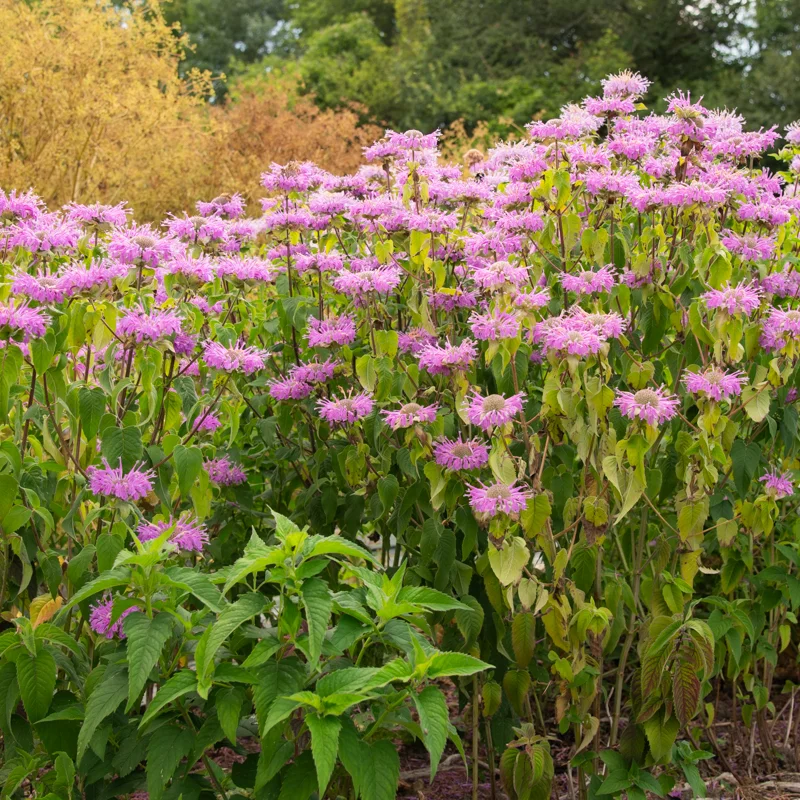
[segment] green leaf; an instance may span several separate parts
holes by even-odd
[[[345,768],[352,776],[356,796],[364,800],[395,800],[400,770],[399,756],[395,747],[390,741],[380,740],[370,745],[360,740],[351,722],[346,720],[340,735],[339,755]]]
[[[108,667],[100,682],[93,690],[86,705],[85,718],[78,735],[77,750],[78,757],[77,761],[80,762],[100,723],[113,713],[125,699],[127,695],[128,683],[127,672],[123,669],[113,669]]]
[[[701,693],[701,683],[696,675],[694,666],[689,661],[678,661],[674,666],[672,686],[673,690],[674,712],[681,725],[685,726],[693,717],[697,710]]]
[[[757,423],[762,422],[769,412],[770,406],[770,402],[769,390],[763,388],[759,390],[753,387],[748,386],[743,391],[741,397],[744,410],[748,417]]]
[[[341,723],[337,718],[329,716],[321,717],[314,713],[310,713],[304,718],[311,735],[311,747],[316,771],[320,797],[324,796],[330,778],[336,764]]]
[[[111,466],[116,468],[122,465],[122,469],[127,472],[142,458],[143,448],[141,434],[138,428],[133,426],[124,428],[108,427],[103,434],[101,450],[102,454],[108,461]]]
[[[443,592],[426,587],[415,587],[407,586],[402,589],[398,595],[397,600],[398,603],[408,602],[425,607],[430,610],[435,611],[460,610],[467,611],[471,610],[470,607]]]
[[[669,756],[680,727],[678,720],[672,715],[666,722],[660,712],[644,723],[644,729],[654,760],[659,761]]]
[[[529,500],[526,507],[522,512],[520,516],[520,520],[524,531],[528,538],[533,538],[544,531],[547,522],[551,514],[551,506],[548,496],[542,493]]]
[[[528,611],[518,613],[514,618],[512,624],[512,644],[517,664],[522,669],[526,669],[533,656],[534,647],[535,625],[535,618],[534,614]]]
[[[305,679],[305,670],[296,658],[285,658],[279,661],[271,661],[264,665],[258,672],[260,679],[254,690],[254,700],[261,736],[265,734],[265,724],[272,705],[278,697],[288,696],[299,690]]]
[[[219,722],[222,729],[229,741],[235,746],[237,742],[237,732],[242,713],[242,709],[246,695],[243,688],[238,686],[219,690],[215,697],[215,705]]]
[[[161,727],[153,733],[149,740],[147,748],[147,764],[146,768],[147,782],[147,787],[150,800],[158,800],[162,797],[167,784],[171,779],[182,759],[190,753],[194,742],[194,734],[186,728],[180,728],[173,725],[167,725]]]
[[[596,795],[617,795],[623,791],[631,787],[633,784],[626,769],[618,769],[610,772],[597,791]]]
[[[731,448],[731,458],[734,481],[738,492],[741,498],[746,495],[761,460],[761,446],[754,442],[747,444],[741,439],[736,439]]]
[[[194,671],[188,670],[181,670],[164,683],[158,690],[154,698],[149,705],[139,724],[140,729],[145,726],[160,713],[162,709],[174,700],[197,689],[197,677]]]
[[[51,703],[56,682],[56,662],[51,653],[40,646],[36,653],[32,654],[25,650],[20,653],[16,661],[17,680],[23,704],[29,720],[34,723],[46,716],[48,710]]]
[[[152,620],[140,612],[134,612],[126,617],[123,623],[127,644],[127,654],[129,687],[126,713],[132,709],[147,681],[148,676],[158,660],[164,645],[169,638],[173,629],[174,619],[169,613],[159,613]]]
[[[234,603],[226,607],[206,630],[198,643],[195,653],[195,661],[198,680],[202,686],[210,674],[215,655],[221,646],[234,631],[245,622],[251,619],[262,611],[265,605],[265,599],[263,595],[256,593],[249,593],[241,597]]]
[[[73,596],[63,609],[66,610],[83,601],[105,590],[119,586],[127,586],[130,579],[131,571],[129,567],[122,566],[103,573],[94,580],[85,585],[77,592]]]
[[[193,595],[211,610],[220,614],[226,606],[226,601],[207,575],[197,572],[192,568],[174,566],[167,569],[164,574],[170,584],[189,592]]]
[[[490,566],[502,585],[506,586],[516,583],[521,578],[523,571],[529,560],[530,554],[523,538],[519,536],[514,536],[509,540],[504,541],[501,550],[490,546],[488,555]]]
[[[6,474],[0,474],[0,519],[4,518],[12,506],[17,495],[19,483],[13,476]]]
[[[492,665],[486,663],[477,658],[466,654],[451,652],[436,652],[428,662],[427,677],[431,679],[458,675],[463,676],[472,675],[483,670],[492,668]]]
[[[434,686],[428,686],[420,693],[413,696],[414,701],[419,715],[420,726],[423,732],[423,742],[430,755],[431,767],[431,782],[435,777],[437,769],[447,741],[448,723],[448,709],[444,696],[440,690]]]
[[[334,536],[322,537],[315,542],[309,553],[305,554],[306,559],[325,555],[345,555],[355,559],[362,559],[376,565],[381,563],[365,548],[340,536]]]
[[[99,429],[100,422],[105,412],[106,402],[106,396],[102,389],[98,388],[93,389],[82,387],[79,391],[79,415],[83,428],[84,433],[87,439],[91,439],[95,436]]]
[[[308,800],[313,794],[317,793],[317,780],[311,752],[305,750],[289,769],[283,779],[278,800]]]
[[[330,590],[325,582],[319,579],[313,578],[303,584],[301,595],[308,625],[309,656],[312,664],[316,664],[321,654],[322,646],[332,614],[333,602]]]
[[[201,450],[197,447],[186,447],[182,445],[177,445],[173,451],[173,457],[178,478],[179,491],[182,497],[187,497],[195,481],[202,471],[203,458]]]

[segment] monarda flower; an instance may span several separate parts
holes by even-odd
[[[676,414],[680,402],[677,397],[668,393],[663,387],[653,389],[649,388],[642,389],[634,393],[630,392],[618,392],[612,404],[620,409],[621,414],[633,420],[640,419],[654,427],[673,418]]]
[[[559,277],[564,290],[585,295],[611,291],[615,284],[615,278],[610,268],[606,266],[596,271],[592,270],[583,270],[575,274],[564,273]]]
[[[519,292],[514,298],[514,306],[524,311],[530,311],[544,307],[548,305],[550,301],[550,292],[546,289],[536,289],[528,292]]]
[[[507,286],[519,286],[528,279],[528,268],[524,266],[515,266],[506,261],[497,261],[488,266],[474,269],[470,275],[471,280],[479,287],[485,290],[492,290]]]
[[[175,251],[176,241],[171,238],[162,237],[148,225],[143,225],[115,231],[112,235],[108,245],[109,255],[124,263],[130,264],[141,263],[153,268],[157,267],[159,263],[171,257]]]
[[[0,188],[0,221],[15,221],[34,218],[40,216],[43,212],[44,202],[30,191],[20,195],[14,190],[7,194]]]
[[[718,367],[712,367],[702,372],[693,372],[686,375],[683,380],[688,391],[693,394],[702,394],[718,402],[740,395],[742,386],[746,379],[742,372],[736,372],[728,373]]]
[[[787,472],[782,474],[775,471],[766,473],[758,480],[765,484],[765,489],[768,495],[777,500],[793,495],[794,491],[793,483],[791,479],[791,474]]]
[[[515,394],[508,398],[498,394],[493,394],[483,397],[476,391],[467,409],[467,413],[470,423],[479,427],[488,433],[495,427],[502,426],[510,422],[522,412],[522,393]]]
[[[417,356],[426,345],[435,344],[437,340],[435,335],[422,328],[412,328],[398,334],[398,349],[400,353],[410,353]]]
[[[90,204],[92,205],[73,203],[66,206],[67,216],[71,221],[79,223],[89,230],[100,231],[114,226],[123,227],[127,221],[127,216],[130,212],[125,202],[115,205]]]
[[[337,366],[341,363],[334,359],[328,359],[324,362],[314,361],[301,364],[292,367],[289,373],[291,377],[308,384],[318,384],[325,383],[333,378]]]
[[[205,216],[217,215],[233,219],[240,217],[244,213],[245,207],[245,203],[243,197],[237,193],[233,194],[224,194],[219,196],[208,202],[198,201],[196,204],[199,213]]]
[[[467,492],[470,504],[474,511],[480,514],[493,517],[501,513],[511,515],[520,513],[525,507],[532,493],[513,484],[508,485],[499,482],[488,486],[481,484],[475,486],[467,485]]]
[[[386,294],[392,291],[400,284],[402,277],[402,272],[398,267],[390,266],[385,266],[356,272],[343,269],[331,282],[334,288],[338,291],[349,296],[357,297],[370,292],[374,292],[378,294]]]
[[[611,75],[601,81],[604,97],[628,97],[637,98],[643,96],[652,82],[637,72],[625,70],[615,75]]]
[[[108,597],[92,607],[90,613],[90,626],[95,633],[105,636],[109,640],[117,636],[121,641],[126,638],[124,631],[123,623],[125,618],[132,613],[141,610],[136,606],[132,606],[122,611],[117,620],[112,624],[111,620],[113,612],[113,599]]]
[[[700,296],[705,300],[707,308],[721,308],[731,315],[742,314],[749,316],[759,307],[761,300],[760,291],[749,284],[742,284],[737,286],[726,285],[719,289],[711,290]]]
[[[493,341],[501,339],[514,338],[520,334],[520,321],[514,314],[505,312],[494,312],[496,313],[481,314],[473,313],[470,317],[469,322],[473,335],[479,340],[489,340]]]
[[[121,466],[114,468],[109,465],[108,461],[104,458],[102,467],[91,466],[87,469],[90,489],[93,494],[114,497],[121,500],[131,502],[139,500],[147,496],[153,489],[153,471],[142,469],[140,464],[135,464],[126,474]]]
[[[45,334],[51,318],[40,308],[31,308],[25,303],[16,304],[13,299],[8,305],[0,303],[0,339],[25,337],[25,339],[41,337]]]
[[[158,538],[168,530],[172,529],[168,541],[183,551],[191,551],[200,552],[208,542],[208,534],[205,526],[189,513],[185,513],[176,518],[172,517],[168,520],[141,524],[137,529],[137,534],[140,540],[144,542]]]
[[[218,342],[206,342],[203,360],[208,367],[229,373],[240,372],[248,376],[263,369],[267,353],[253,346],[239,345],[226,346]]]
[[[204,467],[208,475],[211,482],[220,486],[231,486],[240,484],[246,482],[247,478],[246,474],[240,466],[231,462],[226,455],[220,458],[208,460],[204,463]]]
[[[369,415],[373,408],[373,400],[369,394],[362,393],[338,398],[320,400],[317,405],[320,416],[331,425],[342,425],[351,424]]]
[[[427,345],[419,352],[419,366],[431,374],[438,374],[449,375],[459,371],[466,371],[477,357],[477,349],[475,344],[471,339],[466,339],[458,345],[447,344],[443,345]]]
[[[464,441],[459,436],[459,440],[443,439],[437,442],[434,448],[434,456],[436,463],[453,471],[477,469],[488,463],[489,455],[488,447],[479,440],[475,439]]]
[[[199,423],[197,423],[197,430],[212,433],[219,429],[222,425],[221,420],[214,414],[210,412],[205,412],[199,416]]]
[[[323,321],[312,317],[308,319],[308,343],[310,347],[330,347],[334,345],[342,346],[351,344],[355,340],[356,334],[356,329],[354,321],[350,317],[349,316],[333,317]]]
[[[132,336],[138,344],[144,341],[155,342],[181,333],[183,318],[175,311],[148,311],[133,309],[127,309],[117,323],[116,330],[118,336]]]
[[[604,339],[600,337],[596,331],[589,329],[583,329],[573,328],[563,324],[549,326],[544,329],[542,339],[545,348],[563,354],[581,357],[597,354],[604,345]]]
[[[40,272],[34,275],[23,271],[19,271],[14,274],[11,286],[11,294],[26,297],[39,303],[60,303],[65,299],[66,293],[59,274]]]
[[[438,409],[438,405],[427,406],[423,406],[414,402],[411,402],[404,405],[398,410],[381,412],[384,416],[387,424],[393,429],[405,428],[417,423],[431,423],[435,421]]]
[[[81,232],[77,226],[70,222],[65,222],[58,214],[44,214],[37,217],[24,220],[15,225],[9,230],[8,239],[8,245],[12,247],[21,247],[33,253],[41,252],[43,253],[60,250],[64,251],[73,249],[79,240]]]
[[[185,254],[181,254],[163,263],[160,274],[178,276],[196,283],[208,283],[214,279],[214,264],[208,256],[192,257]]]
[[[719,241],[731,252],[740,255],[743,259],[748,261],[771,258],[775,250],[775,240],[770,237],[764,237],[753,233],[741,234],[730,232]]]
[[[283,379],[275,380],[270,383],[269,394],[274,399],[280,401],[294,401],[303,399],[309,396],[313,390],[312,386],[296,377],[291,375]]]

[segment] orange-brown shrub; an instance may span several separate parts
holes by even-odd
[[[263,78],[248,84],[235,101],[217,109],[209,104],[210,75],[195,72],[182,79],[177,71],[186,43],[162,17],[157,0],[119,9],[109,0],[39,0],[33,5],[20,0],[0,0],[0,188],[35,189],[48,203],[129,201],[140,218],[158,218],[168,211],[190,207],[196,199],[236,188],[255,195],[259,173],[274,160],[313,159],[334,172],[352,169],[360,159],[362,146],[380,133],[357,127],[355,113],[320,112],[308,98],[298,98],[290,81]]]

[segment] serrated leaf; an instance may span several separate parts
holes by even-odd
[[[643,725],[653,758],[657,761],[667,757],[670,753],[680,727],[678,720],[673,716],[666,720],[663,719],[663,714],[659,713],[647,720]]]
[[[311,796],[317,793],[317,780],[311,752],[306,750],[290,767],[283,778],[278,800],[310,800]]]
[[[322,580],[314,578],[306,581],[303,585],[301,595],[308,625],[309,654],[312,664],[316,664],[321,654],[322,646],[328,627],[332,613],[333,603],[332,596],[327,584]]]
[[[129,684],[128,701],[125,712],[130,711],[144,687],[151,671],[157,662],[164,645],[169,638],[173,629],[174,619],[169,613],[159,613],[151,620],[144,613],[134,612],[126,617],[123,623],[126,639]]]
[[[86,706],[84,721],[79,732],[77,746],[78,761],[79,763],[101,722],[114,712],[127,696],[128,680],[126,671],[117,669],[112,672],[109,666],[100,683],[93,689]]]
[[[145,726],[160,713],[162,709],[176,699],[197,689],[197,677],[195,672],[188,670],[182,670],[174,675],[159,688],[154,698],[150,703],[139,725],[140,729]]]
[[[223,732],[230,742],[235,746],[237,742],[237,732],[242,713],[242,709],[246,695],[243,688],[237,686],[226,689],[222,689],[216,694],[215,705],[219,722]]]
[[[16,662],[17,680],[23,704],[29,720],[34,723],[46,716],[52,700],[56,682],[56,661],[50,652],[40,647],[34,655],[24,649],[18,656]]]
[[[427,672],[427,677],[431,679],[458,675],[465,676],[472,675],[486,669],[490,669],[492,665],[486,663],[477,658],[463,653],[445,652],[438,652],[433,655],[428,663]]]
[[[534,614],[528,611],[523,611],[515,615],[512,624],[512,644],[517,665],[522,669],[526,669],[533,656],[535,636],[535,618]]]
[[[448,721],[448,711],[445,699],[441,691],[434,686],[428,686],[420,693],[413,696],[418,713],[423,735],[423,742],[430,755],[431,769],[431,782],[434,778],[447,741]]]
[[[674,664],[672,687],[674,712],[683,727],[694,717],[700,700],[701,684],[695,673],[695,666],[687,661],[679,660]]]
[[[122,466],[123,471],[127,472],[142,458],[143,452],[141,433],[137,427],[132,426],[124,428],[110,427],[103,432],[101,453],[108,461],[110,465],[115,468]]]
[[[96,434],[99,428],[100,422],[105,412],[106,402],[106,396],[102,389],[98,388],[91,389],[83,386],[79,391],[78,398],[79,414],[84,433],[87,439],[92,439]]]
[[[162,797],[167,784],[171,779],[181,761],[191,751],[194,741],[194,736],[190,730],[172,725],[167,725],[156,730],[148,741],[147,750],[147,763],[146,770],[148,791],[150,800],[158,800]]]
[[[189,493],[195,481],[202,471],[203,459],[201,450],[197,447],[187,447],[183,445],[177,445],[173,451],[173,458],[178,478],[178,484],[180,495],[185,498]]]
[[[305,720],[311,735],[311,746],[317,777],[320,797],[324,796],[330,778],[336,764],[341,727],[341,723],[336,717],[328,716],[321,717],[314,713],[306,714]]]

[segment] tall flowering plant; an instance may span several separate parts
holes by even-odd
[[[33,194],[1,193],[0,384],[0,599],[0,699],[5,791],[130,793],[145,785],[152,795],[394,798],[401,768],[393,738],[417,737],[430,753],[433,774],[445,749],[467,739],[474,793],[487,763],[490,792],[524,800],[548,798],[555,780],[576,797],[706,794],[700,762],[710,756],[735,775],[757,755],[766,770],[794,757],[778,735],[791,702],[776,703],[796,659],[800,556],[795,503],[798,434],[800,129],[747,131],[743,119],[677,91],[663,115],[647,114],[639,102],[649,83],[637,74],[608,77],[603,95],[563,109],[559,119],[532,122],[524,139],[468,153],[463,166],[439,161],[436,133],[391,132],[365,151],[366,165],[350,176],[333,176],[311,163],[275,164],[263,175],[263,215],[249,220],[238,196],[216,198],[157,227],[134,224],[125,207],[71,207],[51,214]],[[440,681],[454,680],[465,712],[450,719]],[[215,758],[223,740],[241,757],[230,771]],[[762,154],[775,149],[776,172],[760,165]],[[727,715],[729,736],[715,732]]]

